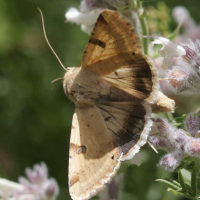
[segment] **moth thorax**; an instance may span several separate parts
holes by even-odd
[[[69,68],[67,72],[65,73],[63,85],[65,94],[67,95],[69,99],[75,103],[77,105],[81,106],[90,105],[94,105],[95,101],[99,96],[99,84],[97,78],[98,75],[95,74],[89,70],[83,69],[82,70],[80,66],[79,68]]]

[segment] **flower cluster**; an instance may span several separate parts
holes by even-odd
[[[139,10],[133,0],[82,0],[80,7],[80,12],[78,9],[74,8],[70,8],[65,14],[66,22],[70,22],[75,23],[79,25],[80,23],[81,27],[81,30],[86,33],[90,34],[91,33],[99,15],[104,9],[107,9],[116,10],[120,12],[128,18],[136,27],[139,33],[140,31],[141,33],[141,26],[138,13],[142,14],[143,10],[141,9]],[[133,9],[129,8],[133,7]]]
[[[179,93],[184,91],[188,91],[198,93],[200,92],[200,41],[196,38],[200,38],[200,34],[196,34],[200,31],[200,27],[197,27],[194,21],[191,17],[188,11],[183,7],[176,7],[173,11],[173,15],[177,22],[182,24],[186,31],[190,26],[190,31],[195,29],[195,33],[189,35],[193,39],[187,39],[186,42],[182,43],[178,45],[174,43],[168,39],[157,35],[152,36],[154,39],[153,44],[161,44],[164,46],[158,51],[163,58],[163,62],[162,67],[166,70],[172,68],[166,72],[166,79],[168,79],[172,90],[175,93]],[[183,41],[183,38],[180,40]]]
[[[199,123],[199,117],[192,113],[186,117],[186,121],[185,121],[187,132],[182,129],[177,129],[174,127],[165,119],[157,118],[159,119],[153,119],[153,120],[155,124],[154,131],[155,132],[150,135],[149,140],[155,147],[162,149],[168,152],[167,154],[162,157],[158,165],[158,166],[163,168],[168,171],[173,171],[179,166],[180,162],[184,157],[188,156],[195,157],[199,157],[200,159],[200,138],[196,138],[198,137]]]
[[[19,183],[15,183],[7,180],[5,179],[0,179],[0,186],[1,186],[0,190],[1,196],[2,196],[4,200],[26,200],[24,199],[33,200],[55,200],[58,195],[59,191],[58,185],[55,179],[53,178],[48,178],[48,170],[45,164],[41,162],[41,165],[35,165],[32,170],[29,168],[26,169],[26,174],[28,178],[28,179],[21,177],[19,179]]]
[[[194,43],[192,40],[188,40],[188,42],[182,45],[186,53],[186,54],[181,56],[180,60],[177,61],[177,66],[175,66],[170,70],[168,71],[167,76],[174,92],[177,93],[188,90],[192,92],[199,93],[200,91],[200,68],[199,70],[200,64],[200,41],[198,40],[197,39]]]
[[[192,92],[200,92],[200,41],[198,40],[197,39],[194,43],[193,41],[189,39],[188,42],[180,45],[177,45],[168,39],[155,35],[153,35],[154,41],[151,43],[156,44],[161,44],[163,45],[162,49],[159,50],[159,53],[164,57],[162,66],[164,69],[168,69],[171,66],[171,62],[173,57],[177,57],[176,61],[175,62],[175,66],[172,67],[172,69],[168,70],[167,73],[166,77],[169,81],[171,86],[174,93],[177,93],[188,90]]]
[[[115,10],[126,7],[128,7],[130,3],[130,0],[82,0],[81,5],[81,10],[84,12],[86,12],[93,9],[100,8],[105,8],[103,9],[107,8],[110,9]]]

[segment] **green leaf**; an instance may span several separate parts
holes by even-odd
[[[175,195],[179,195],[184,196],[189,199],[193,200],[197,200],[197,198],[192,196],[188,194],[185,194],[181,192],[171,189],[169,189],[167,190]]]
[[[178,187],[181,188],[180,183],[174,180],[172,180],[170,181]]]
[[[197,169],[200,169],[200,159],[198,158],[194,158],[194,164],[196,165]],[[199,173],[196,175],[199,176]]]
[[[191,157],[187,157],[183,159],[180,164],[176,169],[175,171],[177,171],[177,172],[182,169],[185,168],[192,163],[194,159]]]
[[[177,117],[175,118],[171,121],[169,122],[174,126],[179,127],[184,126],[186,116],[188,115],[184,114],[180,117]]]
[[[195,198],[197,195],[197,175],[198,175],[196,166],[194,166],[193,169],[191,177],[191,186],[192,192]]]
[[[157,182],[159,182],[163,183],[169,187],[174,190],[179,190],[182,188],[177,185],[178,184],[173,183],[173,180],[160,179],[156,179]]]
[[[178,195],[185,196],[185,194],[178,191],[174,190],[170,188],[170,189],[167,190],[175,195]]]
[[[182,191],[187,194],[188,193],[186,185],[182,175],[181,170],[178,171],[178,176],[179,182],[182,188]]]

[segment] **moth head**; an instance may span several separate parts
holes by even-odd
[[[63,85],[64,90],[65,94],[69,97],[70,96],[69,94],[71,93],[73,82],[79,70],[79,68],[73,67],[68,67],[66,70],[66,72],[64,76]]]

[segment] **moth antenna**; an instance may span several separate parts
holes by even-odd
[[[175,80],[177,79],[171,78],[159,78],[159,81],[168,80]]]
[[[65,78],[58,78],[56,79],[52,81],[51,80],[52,88],[53,90],[54,88],[54,84],[53,83],[59,80],[63,80]]]
[[[151,148],[157,153],[158,153],[157,149],[148,141],[147,141]]]
[[[48,40],[45,29],[44,20],[42,11],[40,9],[39,7],[38,9],[41,15],[43,30],[44,36],[47,43],[50,48],[59,62],[62,67],[66,72],[67,70],[64,66],[59,58],[54,50],[50,44],[50,42]]]

